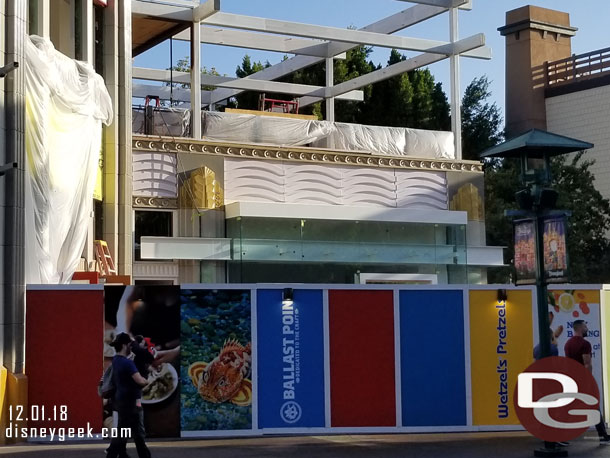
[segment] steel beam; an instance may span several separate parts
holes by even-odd
[[[155,3],[139,0],[132,0],[131,3],[132,15],[138,17],[145,17],[160,18],[172,21],[188,22],[192,22],[193,18],[193,8],[185,6],[176,6],[167,4]]]
[[[309,39],[303,39],[299,38],[257,33],[213,27],[201,27],[201,43],[210,44],[268,51],[301,55],[307,55],[321,57],[333,57],[337,59],[345,59],[345,53],[341,53],[336,56],[332,56],[329,47],[329,43],[323,40]],[[177,40],[186,41],[190,41],[190,35],[187,30],[172,37]]]
[[[219,12],[203,20],[205,24],[243,29],[260,32],[270,33],[338,41],[357,45],[361,44],[388,48],[424,52],[432,52],[433,49],[449,44],[448,42],[392,35],[381,33],[324,26],[285,21]],[[465,53],[465,56],[484,58],[474,51],[473,53]]]
[[[217,13],[220,9],[220,0],[208,0],[195,7],[192,11],[192,21],[195,23],[199,22],[212,15]]]
[[[426,53],[358,77],[329,88],[325,88],[313,92],[307,97],[303,97],[299,102],[300,106],[305,106],[318,101],[320,98],[335,97],[346,92],[375,83],[430,64],[437,62],[446,58],[446,45],[436,53]],[[452,48],[452,52],[457,53],[461,53],[484,45],[485,39],[483,34],[479,34],[466,38],[448,46]]]
[[[397,0],[400,1],[414,3],[433,6],[441,7],[449,9],[450,8],[458,8],[468,10],[472,10],[472,0]]]
[[[170,100],[170,98],[174,101],[189,103],[191,103],[191,89],[175,88],[171,91],[169,86],[158,86],[134,83],[132,86],[132,91],[133,97],[144,98],[149,95],[156,96],[163,100]],[[202,105],[209,105],[211,97],[211,91],[201,91],[201,101]]]
[[[447,8],[425,5],[416,5],[400,12],[370,24],[360,29],[362,31],[390,34],[417,24],[446,12]],[[295,56],[247,77],[248,79],[267,80],[274,80],[315,64],[323,60],[323,58],[308,56]],[[212,94],[212,99],[213,103],[219,101],[238,95],[242,91],[227,89],[216,89]],[[330,52],[335,55],[349,50],[355,47],[353,44],[336,42],[329,43]]]
[[[325,89],[321,86],[317,86],[250,79],[246,78],[234,78],[203,74],[201,76],[201,84],[205,86],[212,86],[261,92],[265,92],[289,94],[297,96],[302,96],[310,93],[316,90]],[[166,82],[170,81],[170,71],[136,67],[133,67],[133,78],[137,79],[153,81]],[[190,73],[186,72],[175,72],[171,75],[171,80],[176,83],[181,83],[190,84]],[[363,92],[358,90],[343,94],[340,98],[344,100],[363,101]]]

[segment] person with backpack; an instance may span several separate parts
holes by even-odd
[[[110,345],[115,349],[116,353],[112,361],[112,380],[115,388],[113,398],[114,409],[118,412],[118,428],[120,432],[122,428],[130,428],[136,447],[139,458],[150,458],[151,454],[145,442],[145,433],[141,400],[142,394],[140,389],[148,384],[147,380],[141,375],[133,361],[128,358],[131,351],[132,340],[128,333],[118,333],[115,339]],[[112,439],[107,452],[107,458],[117,458],[126,456],[126,446],[127,438],[117,437]]]

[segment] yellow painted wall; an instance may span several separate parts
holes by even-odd
[[[528,290],[519,291],[507,290],[508,298],[503,309],[497,298],[497,290],[471,290],[469,294],[470,298],[470,327],[472,410],[474,425],[520,425],[513,407],[513,394],[518,374],[528,367],[533,361],[533,338],[532,293]],[[499,407],[502,403],[507,408]]]
[[[26,427],[27,423],[25,421],[19,422],[12,421],[9,417],[9,407],[20,405],[24,406],[24,411],[27,411],[28,402],[27,401],[27,377],[23,374],[12,374],[4,367],[0,367],[0,443],[1,445],[19,442],[13,438],[6,438],[6,429],[10,427],[14,429],[15,427],[20,428]],[[23,441],[26,439],[21,439],[18,441]]]

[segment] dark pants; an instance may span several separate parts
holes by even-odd
[[[600,419],[601,417],[600,423],[596,424],[596,428],[599,438],[603,438],[607,437],[607,433],[603,416],[600,410]]]
[[[139,458],[150,458],[151,454],[145,442],[145,433],[143,417],[143,411],[142,407],[119,407],[117,408],[118,414],[118,428],[117,435],[121,435],[122,428],[131,428],[131,436],[134,440]],[[114,458],[126,456],[126,448],[127,438],[117,437],[112,439],[109,447],[107,450],[107,458]]]

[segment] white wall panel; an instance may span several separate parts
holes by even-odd
[[[275,162],[225,158],[225,203],[242,202],[281,202],[295,204],[371,206],[391,208],[436,209],[447,210],[447,182],[445,173],[441,172],[409,171],[386,168],[362,168],[327,164],[306,164],[287,162]]]
[[[446,174],[443,172],[426,172],[402,170],[396,170],[397,204],[398,208],[419,208],[424,209],[428,208],[443,209],[448,209],[447,183]]]
[[[133,195],[138,196],[164,197],[171,198],[177,197],[177,162],[175,154],[150,152],[133,151]]]

